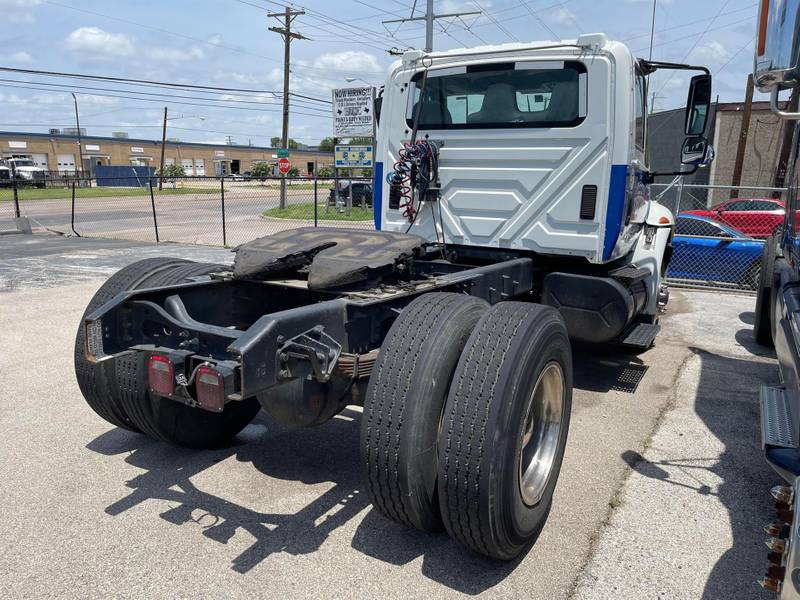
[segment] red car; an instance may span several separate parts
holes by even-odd
[[[747,236],[755,238],[767,238],[778,228],[782,225],[785,211],[785,204],[782,200],[769,198],[757,199],[734,198],[718,204],[708,209],[685,211],[689,214],[702,216],[722,222],[738,230]]]

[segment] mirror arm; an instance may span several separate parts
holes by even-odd
[[[682,176],[694,174],[698,169],[700,165],[693,165],[691,169],[686,171],[664,172],[649,172],[644,174],[643,179],[643,183],[650,184],[654,182],[654,178],[657,177],[669,176],[673,177],[678,176]]]
[[[800,120],[800,112],[789,112],[780,110],[778,106],[778,101],[779,87],[772,88],[770,99],[770,106],[771,112],[780,118],[786,120]]]
[[[708,68],[703,66],[697,66],[680,63],[676,63],[657,61],[652,61],[644,59],[638,59],[640,66],[646,75],[652,74],[654,72],[659,69],[682,70],[700,71],[710,76],[710,72]]]

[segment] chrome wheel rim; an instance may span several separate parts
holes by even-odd
[[[533,506],[540,502],[551,476],[558,449],[562,421],[565,386],[563,371],[557,362],[549,362],[540,374],[529,400],[521,436],[518,480],[521,497],[526,505]]]

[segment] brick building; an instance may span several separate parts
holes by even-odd
[[[268,147],[168,141],[165,148],[165,165],[176,164],[182,166],[187,175],[212,176],[250,171],[255,163],[265,162],[276,167],[278,159],[276,149]],[[48,133],[0,132],[0,158],[21,157],[32,159],[37,165],[54,172],[74,173],[78,167],[79,160],[78,137],[73,133],[54,132]],[[83,171],[93,174],[98,165],[159,167],[161,152],[161,140],[82,135]],[[310,149],[291,150],[289,158],[293,166],[297,167],[301,175],[311,174],[323,167],[331,167],[333,163],[333,153]]]

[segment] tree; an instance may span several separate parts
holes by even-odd
[[[272,175],[272,168],[268,163],[264,162],[259,162],[257,163],[253,163],[251,167],[251,177],[257,179],[261,179],[262,181]]]
[[[319,142],[318,147],[320,151],[330,152],[334,152],[334,143],[332,137],[327,137]]]
[[[322,178],[329,178],[333,176],[333,171],[331,167],[323,166],[324,167],[320,167],[317,171],[317,177]]]
[[[186,175],[184,168],[180,165],[175,164],[171,164],[165,166],[163,173],[161,175],[164,177],[185,177]]]
[[[271,147],[276,148],[281,148],[282,146],[280,137],[270,137],[270,143]],[[289,138],[287,144],[289,150],[295,150],[298,148],[298,144],[294,139]]]

